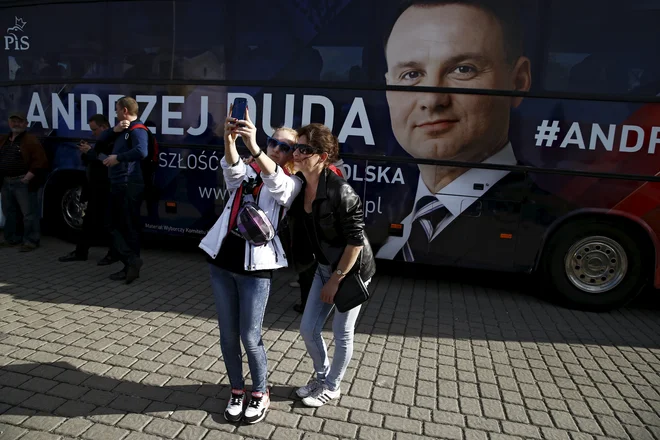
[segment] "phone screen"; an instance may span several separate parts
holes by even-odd
[[[232,110],[231,117],[241,120],[244,120],[247,106],[247,99],[243,98],[236,98],[234,102]]]

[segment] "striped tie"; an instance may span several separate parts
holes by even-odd
[[[434,235],[435,230],[435,226],[432,221],[432,217],[436,219],[436,224],[440,223],[449,213],[448,209],[434,196],[423,196],[416,204],[409,238],[402,250],[404,261],[410,262],[415,261],[414,253],[421,254],[428,252],[429,244]]]

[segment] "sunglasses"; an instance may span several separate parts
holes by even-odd
[[[323,153],[323,149],[318,147],[311,146],[306,144],[294,144],[293,147],[294,150],[298,150],[301,154],[307,155],[316,154],[321,154]]]
[[[285,142],[280,141],[269,136],[267,139],[267,146],[273,149],[277,147],[284,153],[287,153],[293,149],[294,147]]]

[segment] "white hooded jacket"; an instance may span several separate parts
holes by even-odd
[[[232,208],[238,189],[244,181],[257,176],[256,172],[241,160],[236,166],[229,165],[224,156],[221,161],[225,182],[230,196],[219,218],[200,243],[199,247],[203,250],[212,258],[216,258],[220,250],[223,240],[229,232],[229,222]],[[264,184],[258,199],[258,205],[264,212],[276,230],[278,230],[280,217],[280,207],[289,208],[302,187],[302,180],[295,176],[288,176],[281,167],[277,166],[276,172],[271,175],[260,174]],[[276,235],[272,240],[261,246],[253,246],[246,240],[244,267],[246,271],[270,270],[287,267],[288,263],[278,236]]]

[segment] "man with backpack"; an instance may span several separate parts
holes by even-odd
[[[125,280],[126,285],[138,278],[143,262],[140,256],[141,208],[145,191],[145,183],[150,184],[153,176],[149,174],[153,167],[154,141],[151,133],[138,118],[138,105],[135,99],[128,97],[122,97],[115,103],[117,124],[114,128],[106,130],[101,136],[101,140],[114,140],[112,154],[103,160],[103,164],[109,168],[110,184],[111,227],[110,231],[115,249],[124,265],[122,270],[109,276],[113,280]]]

